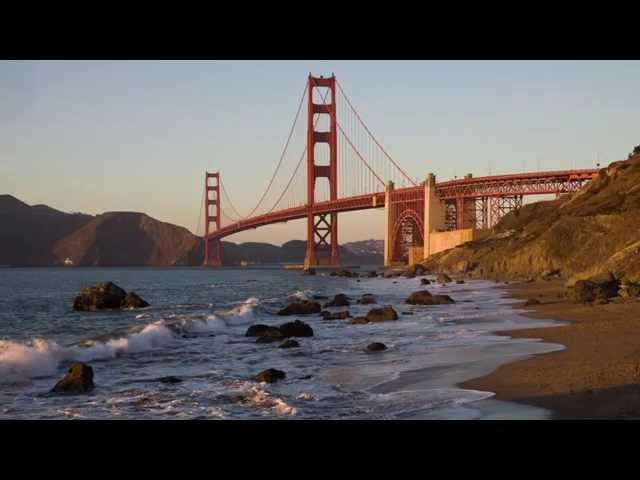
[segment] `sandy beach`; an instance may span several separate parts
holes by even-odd
[[[538,338],[544,341],[565,345],[565,350],[540,355],[501,366],[488,375],[462,383],[461,387],[496,392],[496,399],[529,404],[551,410],[553,419],[599,419],[640,418],[640,301],[599,305],[585,305],[575,304],[561,297],[564,287],[563,281],[553,280],[504,285],[513,297],[524,300],[536,298],[541,304],[525,307],[531,310],[527,315],[534,318],[561,320],[569,324],[555,327],[502,332],[498,333],[516,338]]]

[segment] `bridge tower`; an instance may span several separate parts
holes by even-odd
[[[305,268],[321,265],[339,266],[340,262],[338,250],[337,221],[337,213],[333,213],[314,215],[313,210],[315,199],[316,178],[328,178],[330,190],[330,200],[334,201],[338,199],[337,186],[337,132],[336,109],[336,80],[334,75],[328,78],[320,77],[314,77],[309,73],[308,82],[307,168],[307,244],[304,264]],[[329,165],[315,165],[315,146],[319,143],[326,143],[329,147]],[[314,88],[328,88],[332,102],[324,104],[316,104],[313,100]],[[329,131],[315,131],[314,120],[316,115],[329,115]]]
[[[209,233],[219,230],[221,226],[220,199],[220,176],[219,172],[211,173],[205,171],[205,190],[204,221],[205,225],[204,248],[204,259],[203,266],[222,266],[222,260],[221,243],[219,239],[209,240]],[[212,223],[215,228],[211,229]]]

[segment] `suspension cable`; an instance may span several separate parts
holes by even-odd
[[[358,120],[376,144],[386,156],[400,172],[409,182],[415,186],[416,184],[402,169],[385,150],[372,133],[361,118],[357,111],[351,103],[348,97],[344,91],[340,83],[336,79],[336,83],[340,91],[344,97],[347,103],[352,110],[356,116]]]
[[[356,148],[346,134],[338,122],[335,123],[342,134],[356,154],[365,165],[380,183],[384,188],[385,184],[384,181],[380,178]]]

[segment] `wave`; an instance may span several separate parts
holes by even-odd
[[[199,333],[223,331],[233,326],[251,323],[255,320],[254,311],[259,303],[257,298],[251,297],[241,304],[226,312],[210,315],[203,319],[191,318],[178,318],[163,319],[141,326],[136,326],[123,333],[102,336],[67,346],[60,345],[56,342],[38,338],[23,343],[7,340],[0,340],[0,383],[17,383],[31,378],[44,377],[54,375],[60,363],[70,361],[90,362],[96,360],[111,360],[126,354],[144,352],[171,344],[183,333]]]

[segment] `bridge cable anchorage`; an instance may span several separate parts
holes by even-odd
[[[384,154],[392,163],[396,168],[411,184],[415,186],[417,185],[404,171],[393,159],[379,142],[369,129],[362,119],[357,111],[350,101],[340,83],[336,80],[337,85],[344,98],[351,109],[354,113],[360,123],[364,128],[368,134]]]
[[[338,128],[342,134],[356,154],[364,164],[381,184],[384,188],[385,184],[384,181],[380,178],[369,164],[362,156],[345,133],[340,124],[336,122]]]

